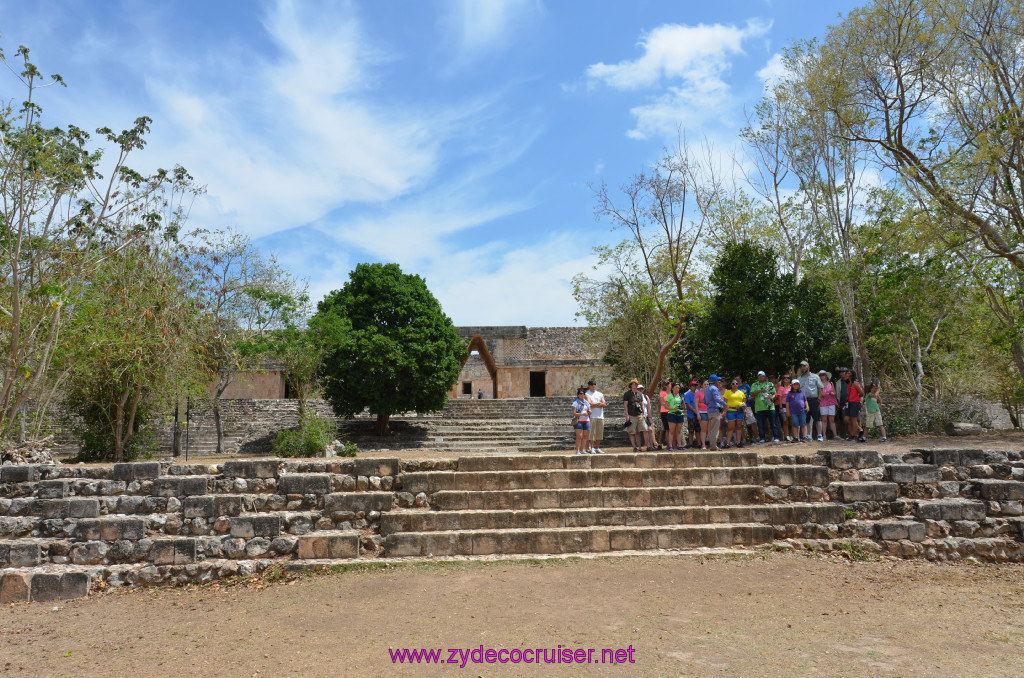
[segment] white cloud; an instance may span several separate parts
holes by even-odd
[[[633,90],[665,87],[664,91],[655,95],[646,103],[631,109],[637,125],[627,133],[632,138],[643,139],[654,135],[673,134],[679,126],[694,127],[719,116],[729,101],[730,89],[724,77],[731,68],[730,56],[743,53],[743,41],[766,34],[771,25],[751,19],[743,28],[720,24],[691,26],[675,24],[665,24],[654,29],[639,42],[644,52],[639,58],[614,64],[596,63],[587,68],[587,75],[590,85],[601,83],[619,90]]]
[[[781,53],[775,53],[768,61],[765,66],[757,72],[757,76],[763,81],[765,85],[770,85],[787,77],[789,73],[784,63]]]
[[[543,10],[540,0],[451,0],[447,14],[443,20],[460,51],[459,59],[471,58],[485,51],[499,51],[509,45],[518,29],[525,23],[539,16]]]

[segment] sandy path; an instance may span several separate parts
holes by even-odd
[[[560,676],[564,675],[669,676],[849,676],[1024,675],[1024,566],[951,566],[905,561],[857,562],[790,554],[772,554],[746,558],[638,557],[522,563],[501,562],[412,565],[388,570],[328,574],[265,585],[144,590],[109,593],[60,605],[20,604],[0,610],[0,671],[11,675],[142,676],[199,675],[234,676]],[[470,664],[466,666],[395,666],[387,648],[480,647],[500,648],[634,648],[635,665]]]

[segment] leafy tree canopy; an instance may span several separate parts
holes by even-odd
[[[377,430],[380,435],[387,433],[389,416],[399,412],[427,412],[442,409],[467,355],[466,345],[420,276],[404,274],[397,264],[360,264],[351,272],[349,281],[342,289],[331,292],[319,303],[317,312],[310,321],[310,328],[324,341],[323,392],[338,416],[350,416],[366,408],[377,417]]]
[[[840,327],[833,293],[820,280],[807,277],[796,283],[792,274],[779,274],[778,253],[772,249],[743,241],[726,244],[711,276],[714,293],[706,312],[695,320],[687,345],[691,354],[679,356],[675,362],[679,373],[685,373],[680,364],[689,361],[692,375],[706,375],[712,372],[743,375],[749,380],[757,371],[778,372],[790,369],[802,359],[821,361],[837,342],[841,341]]]

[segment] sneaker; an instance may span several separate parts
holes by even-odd
[[[744,443],[740,443],[735,446],[738,448],[742,448],[744,447]]]
[[[766,442],[766,440],[762,439],[758,439],[760,440],[755,441],[760,444],[765,444]]]
[[[666,449],[669,451],[674,451],[674,448],[671,446],[670,446]]]
[[[782,441],[778,438],[775,438],[771,441],[774,443],[779,443]]]
[[[818,435],[817,437],[817,441],[820,442],[824,442],[825,439],[823,435]]]
[[[888,437],[883,436],[880,441],[881,442],[888,442]]]
[[[594,452],[592,453],[597,454],[604,454],[604,452],[599,448],[595,448]]]
[[[706,451],[708,448],[706,446],[702,446],[700,449],[703,451]]]
[[[859,441],[857,442],[865,443],[867,442],[866,438],[864,436],[860,436],[857,440]]]
[[[792,439],[790,435],[786,435],[785,437],[785,441],[788,442],[792,442]]]
[[[585,451],[577,450],[576,453],[578,455],[587,454],[587,452]]]

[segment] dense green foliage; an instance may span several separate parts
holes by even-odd
[[[443,409],[467,355],[466,345],[420,276],[404,274],[397,264],[359,264],[350,274],[350,279],[342,289],[331,292],[320,303],[309,325],[324,347],[322,378],[324,395],[339,416],[350,416],[366,408],[378,417],[378,434],[386,434],[389,415],[400,412],[428,412]]]
[[[301,417],[298,428],[280,430],[272,444],[274,455],[282,457],[310,457],[323,456],[325,448],[334,440],[336,430],[334,422],[329,419],[323,418],[310,411],[305,411]],[[355,456],[355,454],[346,453],[340,456]],[[344,449],[348,452],[349,448],[347,444]]]
[[[710,278],[713,288],[711,299],[704,311],[694,321],[686,344],[689,350],[674,362],[677,369],[686,361],[690,362],[693,376],[713,373],[745,375],[749,378],[761,369],[773,375],[794,369],[801,359],[812,357],[817,361],[842,340],[834,294],[817,278],[805,277],[796,283],[793,275],[779,273],[778,252],[745,241],[726,244]]]

